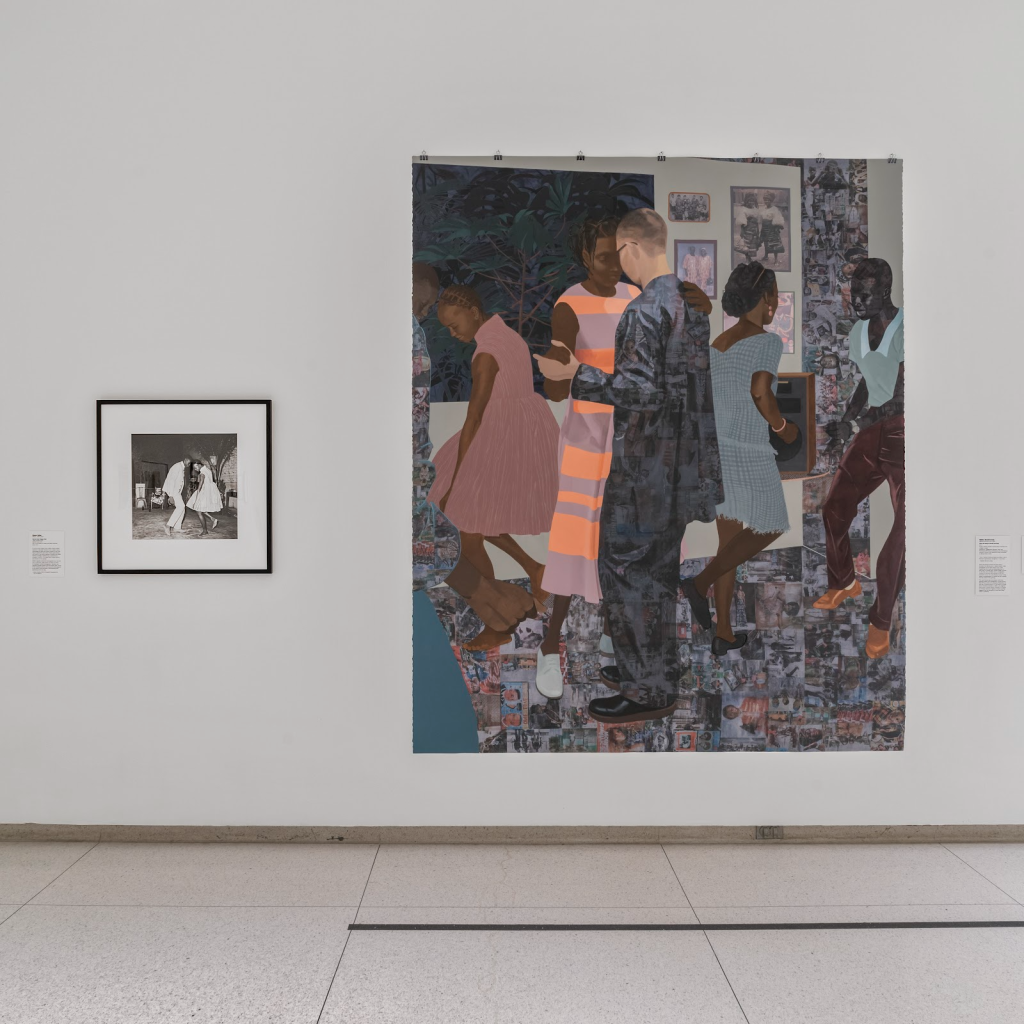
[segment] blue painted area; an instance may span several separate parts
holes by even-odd
[[[461,672],[444,629],[426,592],[421,590],[413,592],[413,753],[458,753],[478,751],[476,716]]]

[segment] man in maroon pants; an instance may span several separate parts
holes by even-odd
[[[850,287],[852,309],[859,319],[850,332],[850,358],[856,362],[863,376],[841,419],[825,427],[836,444],[850,442],[841,460],[822,510],[825,527],[829,589],[813,607],[832,611],[846,599],[862,593],[855,575],[848,532],[860,503],[887,480],[895,514],[892,529],[879,554],[877,565],[876,598],[870,610],[866,655],[876,659],[888,653],[892,612],[905,578],[904,406],[904,363],[903,312],[891,300],[892,270],[886,261],[870,257],[858,263]]]

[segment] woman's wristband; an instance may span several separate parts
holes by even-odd
[[[781,426],[777,428],[773,427],[770,428],[774,433],[779,434],[784,431],[788,423],[788,421],[784,418],[783,418]]]

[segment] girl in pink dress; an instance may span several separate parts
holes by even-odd
[[[463,555],[486,577],[494,579],[494,570],[484,546],[485,539],[514,559],[528,574],[537,610],[542,612],[548,595],[540,586],[545,566],[531,558],[511,535],[537,535],[549,531],[557,499],[558,483],[557,455],[559,427],[544,398],[533,390],[532,360],[526,342],[497,316],[486,317],[480,297],[472,288],[456,285],[445,289],[438,302],[438,318],[454,338],[467,344],[475,340],[478,346],[472,362],[472,388],[464,427],[440,448],[435,458],[436,477],[429,496],[460,530]],[[511,636],[484,629],[471,648],[486,649],[509,642]]]

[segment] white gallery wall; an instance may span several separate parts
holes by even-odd
[[[246,824],[883,824],[1024,822],[1024,706],[1019,637],[1024,598],[1020,391],[1024,357],[1012,310],[1022,287],[1012,191],[1022,168],[1021,4],[985,1],[922,18],[919,4],[774,2],[770,31],[760,32],[765,5],[577,2],[480,3],[227,2],[0,2],[0,415],[4,448],[0,535],[0,822]],[[708,156],[901,156],[903,163],[908,429],[908,678],[906,752],[890,754],[494,758],[411,754],[409,474],[410,153],[428,152]],[[275,570],[272,576],[97,576],[95,571],[95,403],[96,398],[273,398]],[[1014,537],[1010,596],[973,597],[973,538],[980,532]],[[33,530],[65,530],[68,560],[64,579],[30,578],[27,539]]]

